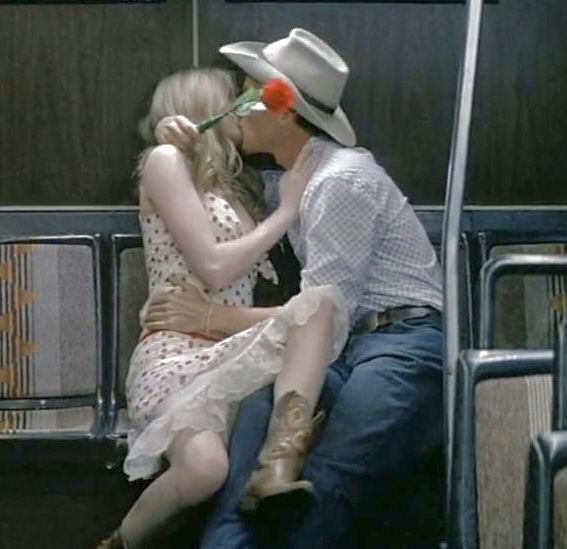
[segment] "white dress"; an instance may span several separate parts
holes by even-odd
[[[238,403],[256,390],[273,382],[280,369],[289,326],[304,324],[317,309],[323,297],[330,297],[335,304],[333,347],[329,361],[334,360],[341,351],[348,335],[348,319],[341,292],[335,286],[319,286],[303,291],[277,310],[274,317],[219,342],[175,331],[162,331],[151,333],[140,340],[131,358],[126,384],[126,393],[131,426],[128,435],[129,451],[124,463],[124,470],[130,480],[150,477],[161,469],[163,455],[178,431],[190,429],[196,434],[205,430],[216,432],[227,442]],[[192,283],[199,283],[177,247],[159,215],[155,213],[140,217],[150,297],[157,292],[176,291],[166,280],[174,273]],[[266,257],[255,264],[253,270],[228,286],[210,295],[212,301],[231,306],[253,306],[253,289],[259,272],[266,278],[276,278],[272,267]],[[202,198],[218,242],[227,241],[244,235],[243,226],[234,208],[224,198],[207,192]]]

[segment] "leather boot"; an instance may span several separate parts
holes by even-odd
[[[98,545],[96,549],[127,549],[123,542],[118,530],[115,530],[110,537],[105,539]]]
[[[245,487],[245,492],[240,504],[241,511],[250,512],[255,510],[260,500],[269,497],[296,491],[313,492],[312,482],[305,480],[297,480],[304,462],[307,450],[313,438],[315,429],[321,422],[324,416],[323,412],[318,413],[313,419],[310,414],[310,403],[295,391],[290,391],[281,397],[276,404],[269,425],[266,440],[258,458],[260,466],[252,474]]]

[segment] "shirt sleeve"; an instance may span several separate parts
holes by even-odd
[[[314,189],[306,195],[301,214],[302,231],[305,238],[305,263],[301,275],[302,288],[331,284],[338,286],[345,300],[351,325],[356,321],[354,315],[359,302],[370,260],[371,252],[380,236],[375,233],[376,222],[380,206],[380,195],[370,181],[361,181],[344,176],[339,178],[327,178],[320,181]]]

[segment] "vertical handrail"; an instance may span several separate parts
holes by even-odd
[[[199,25],[200,21],[199,4],[199,0],[192,0],[192,48],[193,50],[192,55],[193,67],[200,67],[200,29]]]
[[[460,325],[459,318],[459,284],[458,275],[459,241],[469,142],[482,14],[483,0],[467,0],[466,42],[460,68],[452,135],[450,158],[448,168],[442,242],[444,273],[444,334],[445,338],[444,361],[445,424],[447,471],[447,505],[451,504],[451,471],[455,391],[456,385],[455,373],[459,350]]]
[[[553,401],[554,405],[553,424],[552,428],[558,430],[567,430],[567,317],[564,317],[558,329],[555,347],[555,374],[553,378],[554,390]]]

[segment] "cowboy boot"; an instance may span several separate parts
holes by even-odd
[[[324,413],[320,411],[313,419],[309,412],[310,406],[309,401],[294,391],[290,391],[280,398],[276,404],[270,420],[266,440],[258,458],[260,466],[252,474],[245,487],[245,492],[240,504],[241,510],[245,512],[254,511],[261,499],[295,491],[302,491],[313,494],[313,487],[311,481],[297,479],[302,468],[307,450],[314,434],[315,429],[322,421]]]
[[[95,549],[127,549],[120,535],[119,530],[115,530],[110,537],[102,541]]]

